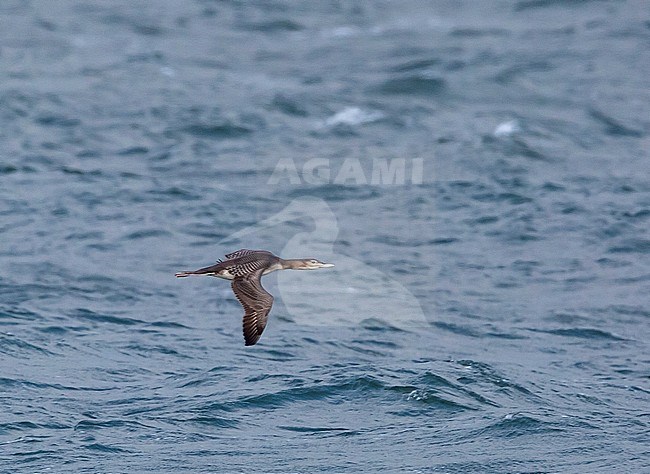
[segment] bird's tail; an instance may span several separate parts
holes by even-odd
[[[222,261],[219,261],[213,265],[199,269],[194,271],[182,271],[175,274],[175,276],[179,278],[186,277],[192,275],[212,275],[216,274],[223,269]]]
[[[191,275],[198,274],[194,271],[183,271],[175,273],[175,276],[178,278],[187,277]]]

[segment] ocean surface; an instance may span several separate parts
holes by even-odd
[[[408,1],[89,1],[3,0],[0,4],[0,473],[141,473],[191,472],[650,473],[650,8],[647,1],[472,0]],[[174,272],[206,266],[238,248],[268,249],[283,257],[314,257],[337,266],[314,272],[277,272],[262,281],[275,298],[268,325],[258,345],[243,347],[242,310],[225,281],[212,278],[175,279]]]

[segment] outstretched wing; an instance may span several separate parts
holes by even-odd
[[[232,288],[235,295],[243,307],[245,312],[243,319],[243,332],[246,346],[254,345],[259,339],[267,323],[268,315],[271,309],[273,302],[273,296],[262,287],[260,279],[264,269],[261,269],[244,276],[236,278],[232,281]]]
[[[241,249],[234,252],[225,255],[226,259],[232,259],[240,257],[251,254],[256,252],[260,252],[260,251],[245,249]]]

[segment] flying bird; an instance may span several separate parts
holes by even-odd
[[[324,263],[315,259],[283,259],[266,250],[255,250],[242,249],[225,255],[225,260],[219,260],[216,264],[193,271],[184,271],[176,273],[176,277],[186,277],[192,275],[204,275],[218,277],[232,281],[231,286],[236,297],[244,309],[243,324],[243,332],[246,346],[254,345],[258,342],[267,323],[268,316],[273,303],[273,296],[264,289],[261,283],[261,277],[273,271],[289,269],[296,270],[310,270],[333,267],[332,263]]]

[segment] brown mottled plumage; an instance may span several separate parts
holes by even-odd
[[[332,267],[333,264],[324,263],[314,259],[282,259],[267,251],[242,249],[225,255],[226,259],[211,266],[192,271],[185,271],[176,273],[175,277],[186,277],[192,275],[204,275],[217,277],[230,280],[234,294],[245,310],[243,321],[243,329],[245,345],[254,345],[259,339],[266,325],[269,313],[273,303],[273,296],[264,289],[261,283],[261,276],[274,271],[286,269],[307,270]]]

